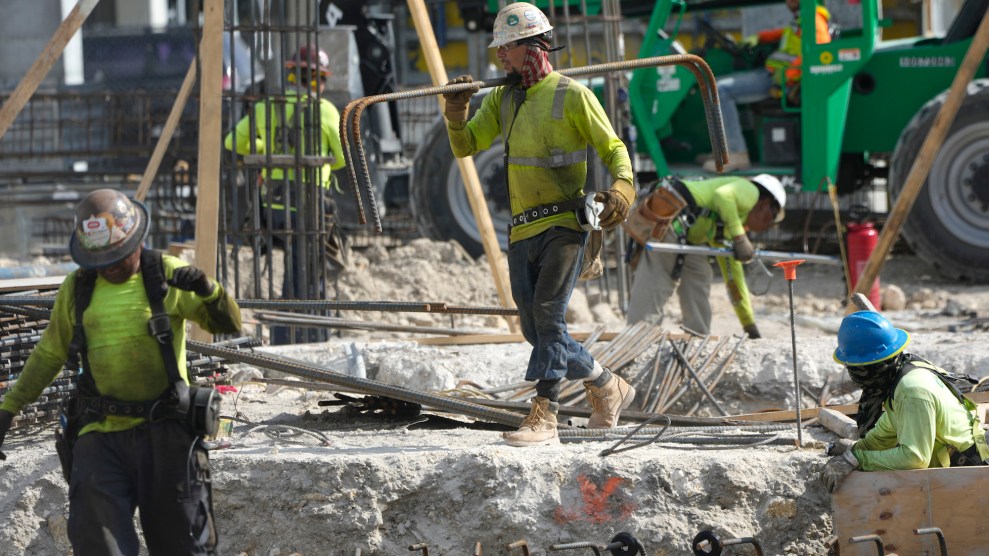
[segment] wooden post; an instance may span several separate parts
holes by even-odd
[[[191,63],[166,122],[164,128],[152,154],[134,198],[142,202],[146,197],[150,186],[158,172],[161,161],[172,138],[193,86],[196,80],[196,73],[197,61],[194,57]]]
[[[488,260],[501,305],[510,308],[515,307],[511,294],[509,278],[502,263],[502,254],[472,157],[456,159],[465,187],[466,192],[480,233],[483,247]],[[444,85],[449,81],[439,50],[425,4],[423,0],[408,0],[408,4],[426,60],[429,71],[434,85]],[[514,317],[507,317],[510,329],[514,334],[518,329]],[[440,100],[442,110],[444,101]]]
[[[885,258],[891,249],[907,216],[928,176],[931,167],[964,98],[967,86],[984,57],[989,46],[989,16],[984,16],[980,24],[948,92],[946,99],[938,112],[930,129],[907,176],[905,184],[878,239],[878,244],[868,260],[865,268],[856,285],[855,292],[867,294],[879,273]]]
[[[200,70],[199,144],[198,149],[197,199],[195,229],[196,247],[195,262],[198,267],[212,277],[216,273],[219,195],[220,158],[221,154],[222,69],[223,0],[205,0],[203,34],[199,50]],[[212,342],[212,335],[194,325],[191,339],[203,342]]]
[[[66,45],[98,3],[100,0],[80,0],[56,30],[49,42],[15,89],[9,98],[0,109],[0,140],[7,131],[56,61],[61,55]]]

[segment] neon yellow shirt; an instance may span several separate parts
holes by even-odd
[[[521,213],[525,209],[582,197],[587,172],[586,150],[589,143],[610,171],[613,180],[621,179],[632,185],[633,177],[630,158],[623,142],[619,139],[598,100],[587,87],[556,72],[552,72],[526,91],[526,98],[515,116],[513,109],[506,107],[511,124],[507,126],[511,158],[508,165],[508,176],[510,207],[513,215]],[[458,157],[466,157],[488,148],[503,133],[502,106],[505,88],[497,87],[484,98],[476,114],[467,122],[449,122],[447,127],[453,153]],[[574,212],[569,211],[532,222],[513,226],[509,241],[514,242],[535,236],[555,225],[581,231]]]
[[[886,400],[883,411],[875,426],[853,447],[853,453],[860,463],[859,468],[866,471],[922,469],[930,467],[950,467],[949,445],[962,452],[975,444],[975,433],[985,437],[973,409],[961,404],[951,390],[938,378],[926,370],[919,369],[905,374],[895,389],[892,403]],[[980,455],[984,458],[988,455],[984,442],[979,442]]]
[[[717,236],[717,225],[719,220],[724,223],[723,238],[731,239],[745,233],[744,222],[759,200],[759,188],[747,179],[739,177],[719,177],[702,180],[683,181],[700,208],[711,210],[710,214],[697,219],[687,232],[687,240],[689,244],[723,247],[722,238]],[[736,315],[743,327],[755,323],[751,300],[745,279],[743,264],[732,257],[716,257],[725,284]]]
[[[149,335],[148,324],[151,314],[140,271],[121,284],[113,284],[98,276],[90,303],[84,314],[84,324],[90,367],[100,394],[125,401],[153,400],[160,396],[170,384],[157,342]],[[68,276],[58,290],[49,325],[25,365],[14,387],[5,395],[0,408],[16,414],[25,405],[34,401],[61,370],[68,357],[75,323],[74,295],[77,270]],[[163,303],[170,320],[174,337],[173,344],[180,374],[187,382],[185,320],[192,320],[210,332],[227,333],[239,332],[241,325],[240,313],[235,301],[216,283],[214,291],[208,298],[201,298],[192,292],[169,287]],[[145,419],[112,415],[104,420],[84,427],[80,434],[91,431],[110,432],[126,430],[140,424]],[[163,261],[166,278],[170,278],[175,269],[187,264],[177,258],[164,254]]]
[[[251,132],[252,116],[248,115],[242,118],[237,124],[234,131],[227,134],[223,144],[227,150],[233,150],[235,146],[237,154],[292,154],[290,153],[275,152],[274,138],[281,123],[282,109],[277,102],[263,101],[254,105],[253,123],[256,129],[253,138]],[[319,121],[321,141],[318,153],[311,153],[320,156],[332,155],[335,160],[332,164],[324,164],[318,171],[318,182],[326,189],[332,184],[332,170],[343,168],[346,164],[339,136],[340,116],[338,111],[329,100],[319,98]],[[295,109],[302,102],[307,101],[297,88],[290,87],[284,92],[287,98],[284,103],[285,118],[289,121],[293,121]],[[263,172],[265,176],[276,182],[286,179],[293,180],[294,170],[285,170],[281,168],[264,168]],[[308,136],[304,128],[304,118],[300,117],[301,135],[304,138]],[[269,113],[271,122],[269,131],[268,117]]]

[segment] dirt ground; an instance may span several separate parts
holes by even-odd
[[[793,424],[762,432],[790,445],[725,446],[664,442],[603,456],[616,439],[534,448],[510,448],[500,438],[501,426],[476,424],[457,416],[382,417],[318,403],[336,399],[330,391],[243,382],[236,393],[224,394],[224,414],[234,420],[231,435],[218,441],[213,451],[215,507],[221,538],[220,553],[272,556],[294,554],[408,554],[410,545],[425,543],[431,554],[473,554],[478,542],[486,554],[505,554],[507,543],[525,539],[532,554],[546,554],[554,543],[605,542],[621,531],[631,532],[651,555],[690,555],[690,540],[703,529],[713,529],[720,538],[756,537],[765,554],[827,554],[824,543],[831,534],[830,496],[817,478],[824,464],[823,445],[837,437],[814,424],[803,430],[804,447],[795,449]],[[343,332],[326,344],[264,349],[343,373],[354,372],[346,353],[361,353],[367,378],[432,393],[457,390],[465,379],[487,389],[521,381],[530,348],[522,343],[444,346],[420,345],[413,334]],[[989,312],[989,287],[945,282],[930,267],[911,257],[898,257],[885,264],[880,280],[903,291],[905,308],[887,313],[895,324],[912,332],[909,351],[929,358],[950,371],[989,376],[988,332],[963,324],[970,312]],[[10,434],[3,448],[9,458],[0,464],[0,554],[70,554],[66,533],[67,491],[52,447],[52,427],[33,427]],[[486,261],[471,261],[454,245],[418,241],[398,249],[361,252],[354,269],[339,277],[339,299],[414,301],[429,300],[468,305],[497,305]],[[770,282],[751,279],[752,289],[767,292],[753,299],[763,339],[745,342],[713,394],[728,413],[793,408],[793,359],[786,283],[776,269]],[[845,281],[839,266],[803,265],[793,283],[798,373],[805,388],[804,407],[814,406],[826,384],[828,403],[853,403],[858,396],[832,358]],[[620,317],[579,288],[572,305],[571,330],[587,331],[604,322],[612,332],[623,329]],[[347,313],[346,318],[426,326],[450,326],[450,317],[410,313]],[[712,291],[715,336],[742,334],[719,282]],[[504,332],[500,317],[456,317],[454,326]],[[652,363],[648,349],[620,373],[631,378]],[[235,364],[239,378],[284,376]],[[675,301],[664,327],[679,333]],[[729,554],[752,554],[751,548],[735,547]],[[699,414],[716,415],[709,403]],[[688,405],[701,398],[693,391]]]

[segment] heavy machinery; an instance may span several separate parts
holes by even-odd
[[[860,0],[840,7],[856,12],[855,24],[837,29],[830,44],[802,41],[804,68],[799,97],[782,92],[780,98],[741,107],[743,127],[754,166],[745,172],[778,174],[792,192],[814,194],[825,191],[830,180],[844,196],[885,184],[892,206],[982,18],[989,0],[966,0],[956,18],[943,35],[883,40],[880,35],[889,21],[883,18],[878,0]],[[989,283],[989,128],[989,81],[985,62],[979,68],[901,233],[912,250],[949,278]],[[692,74],[680,68],[637,70],[631,77],[628,92],[638,153],[648,162],[639,168],[642,181],[666,174],[697,175],[696,155],[711,151],[701,100]],[[480,252],[477,231],[440,121],[422,142],[413,168],[411,194],[421,229],[433,237],[456,238],[475,253]],[[683,52],[679,38],[685,15],[704,28],[707,39],[698,52],[718,74],[761,67],[769,51],[741,47],[734,38],[706,23],[705,12],[766,5],[765,0],[658,0],[652,8],[638,57]],[[501,169],[501,149],[497,145],[475,158],[497,231],[503,235],[509,218]],[[814,0],[801,1],[802,36],[814,37]],[[622,2],[623,16],[627,7],[641,10],[643,4]]]

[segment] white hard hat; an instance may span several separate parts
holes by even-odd
[[[786,193],[780,180],[774,176],[764,173],[749,178],[752,182],[764,188],[769,192],[779,205],[780,209],[775,219],[777,223],[782,221],[785,215]]]
[[[550,31],[553,29],[544,13],[534,5],[524,2],[516,2],[507,5],[498,11],[493,28],[493,39],[488,48],[496,48],[514,41],[530,37],[534,37]]]

